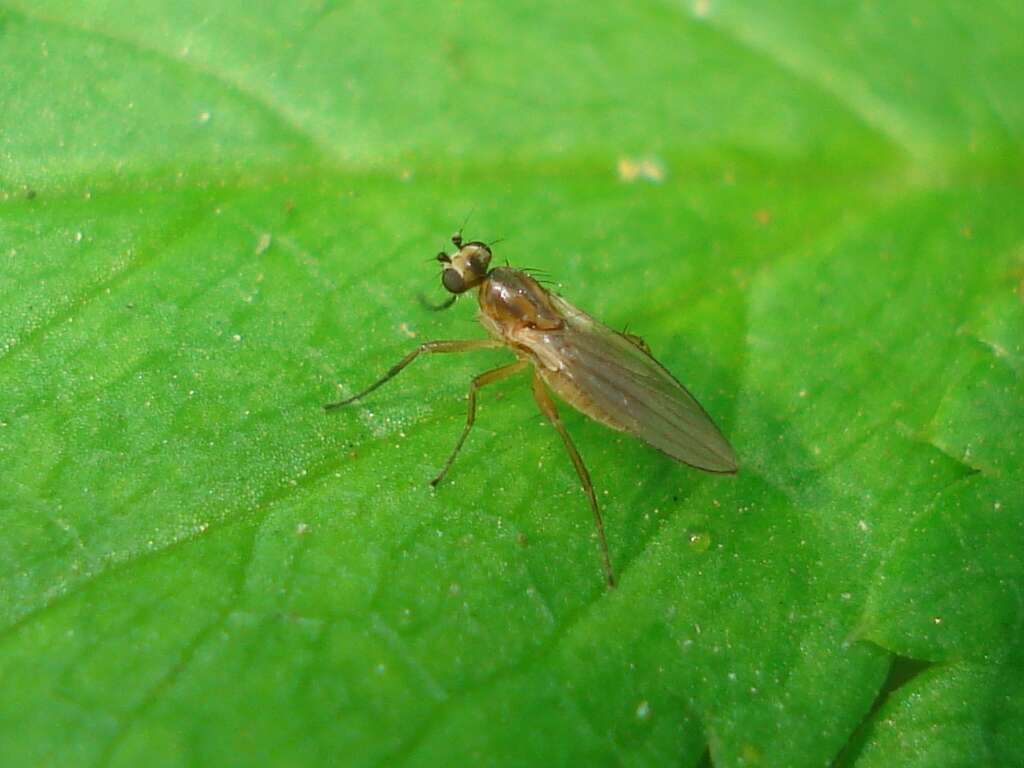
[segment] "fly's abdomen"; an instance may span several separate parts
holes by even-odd
[[[540,374],[549,387],[563,400],[572,407],[589,418],[617,431],[635,433],[634,428],[624,423],[614,415],[601,406],[590,394],[562,370],[553,370],[538,365]]]

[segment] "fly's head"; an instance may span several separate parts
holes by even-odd
[[[463,244],[461,232],[452,236],[452,242],[458,251],[450,255],[443,252],[439,253],[436,258],[442,265],[442,283],[445,289],[453,294],[460,294],[479,285],[487,276],[492,255],[490,248],[484,242],[474,241]]]

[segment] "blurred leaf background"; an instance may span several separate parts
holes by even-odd
[[[622,4],[509,2],[3,2],[0,8],[0,755],[3,766],[370,765],[1020,765],[1024,738],[1024,222],[1024,47],[1019,3],[658,1]],[[621,588],[605,592],[586,502],[556,436],[535,411],[523,378],[483,391],[477,426],[444,487],[427,487],[461,429],[467,380],[508,355],[426,358],[358,407],[328,416],[318,406],[367,384],[420,340],[482,337],[469,299],[443,314],[425,312],[416,296],[443,297],[431,257],[471,210],[470,238],[497,239],[496,259],[551,271],[559,291],[609,324],[639,333],[714,415],[742,457],[737,478],[706,477],[562,408],[598,487]]]

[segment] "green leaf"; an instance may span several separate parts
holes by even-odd
[[[444,764],[1009,765],[1020,757],[1024,667],[1020,586],[1024,577],[1024,151],[1024,50],[1019,7],[748,2],[472,3],[135,4],[12,1],[0,5],[0,604],[0,758],[4,765],[440,765]],[[605,591],[588,506],[558,438],[534,408],[524,376],[482,390],[477,424],[444,485],[428,487],[460,433],[469,377],[511,358],[502,351],[422,359],[363,402],[326,415],[320,404],[359,391],[424,339],[484,337],[468,297],[443,314],[425,311],[417,297],[444,298],[431,256],[471,212],[466,235],[496,241],[495,258],[550,271],[555,289],[611,326],[638,333],[713,415],[741,456],[737,477],[705,476],[561,407],[596,484],[620,587]]]

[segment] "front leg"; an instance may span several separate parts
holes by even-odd
[[[421,354],[438,353],[451,353],[503,347],[504,343],[491,339],[479,340],[441,341],[431,341],[422,343],[395,365],[380,379],[364,390],[349,398],[340,401],[324,404],[324,409],[328,411],[350,404],[371,393],[395,376]]]

